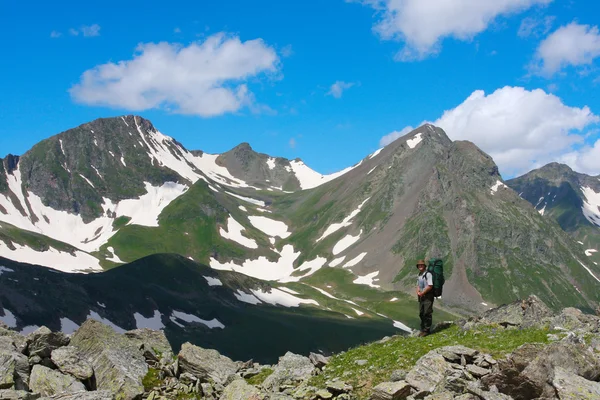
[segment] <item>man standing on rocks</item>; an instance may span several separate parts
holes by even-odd
[[[426,336],[430,334],[432,323],[433,304],[434,300],[433,283],[433,278],[432,273],[427,271],[427,267],[424,260],[419,260],[417,263],[417,267],[419,271],[417,282],[417,295],[418,295],[421,324],[421,330],[418,336]]]

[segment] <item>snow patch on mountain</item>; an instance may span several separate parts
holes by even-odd
[[[245,201],[249,203],[257,205],[263,207],[266,205],[263,201],[250,198],[235,194],[231,192],[227,191],[224,192],[234,197]]]
[[[297,281],[302,278],[311,275],[323,267],[327,261],[327,259],[323,257],[317,257],[314,259],[309,261],[305,261],[300,267],[298,267],[297,271],[309,271],[301,276],[296,276],[285,278],[280,280],[280,282]]]
[[[593,256],[591,255],[599,250],[593,249],[589,249],[585,250],[586,257],[587,256]]]
[[[0,275],[1,275],[6,272],[13,272],[15,271],[11,269],[4,266],[0,266]]]
[[[294,160],[290,162],[291,170],[290,172],[293,171],[300,184],[302,190],[314,188],[339,177],[362,164],[362,160],[357,164],[355,166],[349,167],[339,172],[327,175],[323,175],[313,170],[301,161]]]
[[[293,246],[288,244],[284,246],[281,252],[275,250],[280,256],[278,260],[273,262],[262,256],[257,259],[247,259],[240,266],[233,261],[222,263],[211,257],[210,262],[210,267],[219,270],[226,270],[238,272],[246,275],[265,280],[271,280],[276,281],[284,279],[289,279],[300,280],[291,276],[294,271],[294,262],[300,256],[301,252],[295,252]]]
[[[301,294],[289,288],[285,287],[278,287],[278,289],[291,294],[294,295],[298,295]]]
[[[60,318],[60,322],[61,326],[60,331],[66,334],[71,334],[78,330],[80,326],[68,318],[64,317]]]
[[[342,228],[350,226],[352,223],[353,218],[357,216],[360,212],[365,203],[371,198],[369,197],[362,202],[357,208],[340,223],[334,223],[329,226],[321,236],[317,239],[317,243],[318,242],[328,236]]]
[[[374,279],[379,273],[379,271],[375,271],[375,272],[368,274],[364,276],[360,276],[355,280],[352,282],[356,284],[367,285],[374,288],[379,288],[380,286],[373,283],[373,282],[378,280],[379,279]]]
[[[584,196],[584,202],[582,207],[582,211],[587,220],[596,226],[600,226],[600,193],[596,193],[592,188],[588,187],[581,187],[581,190]]]
[[[267,163],[268,168],[272,170],[276,167],[276,163],[274,158],[269,158],[266,163]]]
[[[335,267],[339,265],[345,260],[346,256],[342,256],[342,257],[337,258],[331,261],[329,264],[330,267]]]
[[[271,237],[279,237],[284,239],[290,236],[292,234],[288,230],[288,226],[283,222],[271,219],[266,217],[260,216],[248,216],[249,219],[253,226],[260,230],[264,233]]]
[[[220,235],[224,238],[234,241],[248,248],[253,249],[257,249],[258,245],[255,240],[246,237],[242,235],[242,231],[246,229],[230,215],[227,221],[227,231],[221,227],[219,231]]]
[[[600,282],[600,279],[585,265],[584,265],[581,261],[577,260],[582,266],[596,281]]]
[[[21,262],[39,265],[70,273],[97,271],[102,271],[99,260],[87,253],[77,250],[73,254],[66,252],[62,252],[52,247],[45,251],[40,252],[26,246],[23,246],[17,243],[12,243],[16,250],[12,250],[2,241],[0,241],[0,256],[16,261]]]
[[[203,276],[206,280],[209,286],[223,286],[223,284],[220,279],[208,276]]]
[[[377,150],[373,153],[368,156],[368,159],[371,159],[377,156],[384,148],[381,148]]]
[[[209,321],[208,320],[204,320],[194,315],[178,311],[173,310],[171,315],[170,320],[180,327],[184,326],[176,321],[181,320],[190,323],[199,323],[207,326],[212,329],[217,328],[223,329],[226,327],[222,323],[215,318]]]
[[[162,316],[159,310],[155,310],[152,317],[145,317],[141,314],[137,312],[134,313],[134,317],[136,324],[137,329],[142,329],[146,328],[156,330],[160,330],[165,328],[165,327],[161,319]]]
[[[126,330],[118,326],[111,321],[107,319],[102,317],[97,313],[94,311],[90,311],[88,317],[87,315],[87,319],[93,319],[111,327],[118,333],[122,334],[126,332]]]
[[[367,254],[367,252],[363,252],[354,258],[343,265],[343,268],[349,268],[354,266],[361,262]]]
[[[93,188],[95,188],[94,184],[87,178],[81,174],[78,175],[83,179]]]
[[[348,248],[354,244],[359,240],[361,236],[363,231],[362,232],[362,228],[357,236],[353,236],[349,234],[344,237],[334,246],[332,251],[333,255],[337,255]]]
[[[491,190],[491,195],[494,195],[500,187],[508,188],[504,183],[499,180],[497,180],[497,182],[490,188]]]
[[[124,264],[125,262],[120,259],[115,253],[115,251],[113,247],[107,247],[107,252],[108,250],[111,254],[111,257],[107,258],[105,259],[116,263]]]
[[[3,310],[4,316],[0,316],[0,321],[7,325],[10,328],[16,328],[17,324],[16,319],[14,315],[10,310],[3,308]]]
[[[407,140],[406,142],[408,146],[412,149],[413,149],[423,140],[422,133],[418,133],[412,138]]]
[[[266,303],[274,305],[281,305],[287,307],[297,307],[303,304],[311,304],[319,306],[319,304],[317,301],[310,299],[303,299],[290,294],[276,288],[271,288],[271,292],[266,292],[259,290],[251,290],[254,296]]]

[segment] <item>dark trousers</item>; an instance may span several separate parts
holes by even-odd
[[[421,331],[427,332],[429,333],[431,329],[432,325],[432,318],[434,298],[433,296],[427,296],[427,295],[420,298],[419,303],[419,308],[420,312],[419,314],[421,321]]]

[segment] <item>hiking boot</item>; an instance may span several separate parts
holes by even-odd
[[[428,333],[425,331],[420,331],[418,335],[418,337],[422,337],[427,336]]]

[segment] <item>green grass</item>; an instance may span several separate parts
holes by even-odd
[[[247,383],[257,386],[262,384],[266,379],[268,377],[274,372],[273,369],[267,368],[265,368],[260,371],[260,373],[250,378],[246,379]]]
[[[525,343],[548,343],[547,335],[551,331],[544,329],[506,329],[490,326],[468,331],[464,331],[455,325],[447,329],[424,338],[412,337],[395,337],[385,343],[374,343],[354,348],[346,352],[338,354],[332,357],[323,374],[312,378],[310,384],[319,387],[325,387],[325,381],[338,377],[358,389],[356,393],[360,399],[366,399],[373,387],[382,382],[387,381],[394,370],[401,369],[408,370],[414,366],[419,359],[430,351],[440,347],[459,344],[468,347],[487,353],[498,359],[511,352]],[[356,360],[367,360],[367,364],[363,366],[356,364]]]
[[[144,387],[145,390],[148,391],[156,387],[161,385],[163,382],[158,376],[159,374],[159,370],[154,368],[149,368],[148,372],[144,378],[142,379],[142,383]]]

